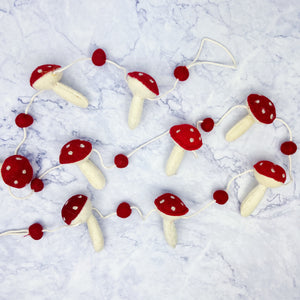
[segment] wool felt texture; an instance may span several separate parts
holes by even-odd
[[[60,155],[59,160],[61,164],[66,164],[75,163],[80,161],[88,157],[92,150],[92,145],[90,142],[78,139],[74,139],[76,140],[72,140],[67,143],[62,147]]]
[[[202,145],[202,140],[201,135],[197,128],[191,125],[187,124],[184,124],[180,125],[176,125],[170,128],[170,134],[172,138],[178,145],[184,149],[189,151],[193,151],[199,149]]]
[[[61,66],[60,65],[50,64],[44,64],[46,65],[41,65],[36,68],[32,73],[30,79],[30,84],[33,88],[34,86],[34,85],[37,81],[38,80],[50,72],[52,72],[57,69],[61,68]]]
[[[297,149],[297,145],[292,141],[288,141],[283,143],[282,144],[280,149],[283,154],[288,155],[294,155],[292,154],[296,153]]]
[[[248,106],[251,112],[256,119],[260,122],[266,124],[271,124],[276,118],[276,110],[274,105],[271,100],[270,100],[266,97],[262,95],[252,94],[250,94],[247,99]]]
[[[200,126],[201,126],[202,130],[206,132],[210,132],[214,127],[214,120],[211,118],[205,118],[202,122]]]
[[[173,194],[169,193],[166,193],[162,195],[155,199],[154,203],[159,211],[169,216],[182,216],[186,214],[189,210],[185,205],[180,198]]]
[[[134,71],[136,72],[131,72],[127,74],[128,79],[131,78],[136,79],[137,82],[141,83],[144,87],[145,91],[149,91],[148,90],[156,95],[160,94],[159,93],[159,90],[156,82],[154,79],[154,78],[147,74],[142,72],[138,72]],[[133,93],[134,95],[134,92]]]
[[[118,217],[122,218],[126,218],[130,216],[132,212],[132,210],[130,206],[127,202],[122,202],[122,204],[121,202],[117,208],[116,213]]]
[[[286,173],[284,169],[280,166],[273,163],[269,161],[263,160],[265,161],[260,161],[254,165],[254,169],[260,174],[267,177],[275,180],[276,181],[284,183],[286,180]]]
[[[8,185],[12,187],[20,189],[27,185],[31,180],[33,176],[33,170],[31,165],[27,158],[23,156],[19,155],[15,155],[8,157],[3,163],[3,164],[1,168],[1,174],[4,182]]]
[[[174,73],[175,78],[179,80],[180,81],[184,81],[188,79],[189,75],[189,71],[187,67],[185,66],[179,66],[175,68]]]
[[[99,48],[100,49],[97,49],[93,52],[91,60],[92,60],[93,64],[97,66],[101,66],[105,64],[106,60],[106,55],[104,51],[105,50],[103,50]]]
[[[29,235],[35,240],[40,240],[43,236],[43,229],[42,225],[38,223],[35,223],[31,225],[28,230],[29,230]]]
[[[223,190],[218,190],[214,192],[213,197],[217,204],[222,205],[223,205],[228,202],[229,197],[227,192]]]
[[[39,192],[43,190],[44,186],[44,184],[42,180],[38,178],[34,178],[31,182],[31,189],[35,192]]]
[[[22,113],[18,115],[15,120],[16,125],[21,128],[25,128],[28,127],[32,125],[34,121],[32,116],[28,114]]]
[[[124,168],[128,166],[129,161],[127,156],[122,154],[117,154],[119,155],[116,155],[114,159],[114,164],[115,162],[116,167],[120,168]]]

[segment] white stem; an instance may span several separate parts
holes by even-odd
[[[246,116],[237,123],[227,132],[226,137],[225,137],[228,142],[231,142],[235,140],[241,136],[243,134],[255,123],[255,119],[249,114]]]
[[[166,171],[165,169],[167,175],[170,176],[174,175],[179,167],[184,156],[185,150],[181,147],[178,145],[176,143],[168,159],[166,167]]]
[[[267,187],[263,185],[259,184],[254,188],[251,191],[246,197],[243,201],[240,208],[240,212],[242,216],[246,217],[250,215],[255,209],[262,199],[267,189]]]
[[[104,246],[104,240],[102,232],[98,223],[97,220],[94,215],[91,215],[87,221],[87,223],[89,234],[93,244],[94,250],[97,251],[97,252],[102,250]]]
[[[128,124],[131,129],[135,129],[139,124],[141,119],[143,108],[144,99],[137,96],[133,96],[129,112],[128,119]]]
[[[57,82],[52,88],[53,91],[61,97],[66,100],[73,104],[83,108],[85,108],[88,106],[88,102],[87,98],[75,90],[59,82]]]
[[[176,228],[174,222],[174,220],[172,220],[164,218],[163,221],[163,225],[164,235],[167,242],[171,247],[175,248],[177,243],[177,235]]]
[[[96,189],[102,189],[105,185],[105,178],[101,171],[99,169],[93,162],[88,159],[85,160],[77,164],[84,175],[92,186]]]

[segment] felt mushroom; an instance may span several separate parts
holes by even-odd
[[[164,235],[167,242],[170,246],[174,248],[177,243],[177,235],[176,228],[174,222],[175,220],[179,219],[186,214],[189,210],[182,201],[179,197],[170,193],[166,193],[155,199],[154,203],[157,209],[159,214],[163,217],[163,225]]]
[[[243,201],[241,205],[240,211],[242,216],[249,216],[255,209],[262,199],[268,187],[269,188],[275,188],[283,185],[286,180],[286,173],[284,169],[280,166],[273,163],[269,161],[260,161],[254,165],[254,175],[257,181],[258,181],[258,185],[249,193]]]
[[[92,213],[92,204],[88,197],[82,194],[78,194],[71,197],[64,205],[61,212],[62,217],[64,221],[67,225],[74,225],[78,224],[87,223],[89,234],[93,244],[95,251],[100,251],[103,249],[104,243],[103,235],[99,225],[95,217]]]
[[[141,72],[131,72],[127,74],[127,80],[128,86],[131,91],[133,96],[129,112],[128,120],[128,124],[131,129],[136,128],[140,122],[141,117],[143,108],[143,104],[145,99],[151,99],[159,94],[159,90],[157,85],[154,79],[149,75],[145,73]]]
[[[61,66],[52,64],[42,65],[37,67],[32,73],[30,79],[30,84],[34,89],[39,90],[52,90],[61,97],[71,103],[84,108],[88,106],[88,100],[81,94],[75,90],[59,82],[62,77],[63,73],[62,71],[58,72],[56,71],[61,68]]]
[[[89,159],[92,149],[92,145],[90,142],[78,139],[76,139],[68,142],[62,147],[60,155],[59,160],[61,164],[71,164],[75,163],[80,169],[91,185],[96,189],[102,189],[105,185],[105,180],[104,176],[97,166]]]
[[[227,132],[226,136],[226,140],[230,142],[235,140],[247,131],[251,126],[257,122],[264,124],[271,124],[276,118],[276,110],[274,104],[266,97],[262,95],[250,94],[247,99],[248,109],[248,114],[241,120],[237,123]]]
[[[1,167],[1,173],[3,180],[8,186],[13,187],[19,189],[25,187],[26,185],[30,183],[33,176],[33,170],[31,165],[27,158],[23,156],[19,155],[15,155],[8,157],[3,163]]]
[[[180,125],[176,125],[171,128],[169,132],[175,144],[171,153],[168,159],[166,167],[166,174],[169,176],[174,175],[179,167],[183,158],[185,151],[193,151],[199,149],[202,145],[202,140],[201,135],[197,128],[191,125],[187,124]]]

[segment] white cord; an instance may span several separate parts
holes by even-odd
[[[124,72],[124,78],[127,83],[128,79],[127,81],[127,75],[128,73],[125,67],[123,67],[112,61],[108,60],[106,60],[106,62],[111,64],[118,68]]]
[[[95,149],[92,149],[92,151],[96,153],[98,155],[101,165],[104,169],[111,169],[117,166],[114,165],[110,166],[108,166],[108,167],[104,165],[103,159],[101,153]]]
[[[282,123],[287,129],[289,133],[290,139],[291,142],[292,140],[292,132],[290,128],[287,123],[283,120],[279,118],[276,118],[276,120]]]
[[[248,110],[248,107],[245,105],[238,105],[234,106],[225,113],[215,124],[215,126],[221,125],[219,124],[234,110],[238,108],[243,108]]]
[[[45,176],[50,172],[55,169],[62,167],[62,165],[60,164],[56,166],[49,169],[40,175],[38,178],[41,179]]]
[[[65,67],[54,70],[53,73],[54,74],[62,72],[67,69],[74,65],[75,64],[82,61],[86,61],[91,60],[91,58],[83,57],[85,58],[80,58],[72,62],[66,66]]]
[[[25,110],[25,114],[28,114],[29,109],[33,102],[36,97],[43,92],[45,91],[43,90],[41,90],[39,91],[32,96],[30,101]]]
[[[21,197],[15,196],[12,191],[10,186],[8,186],[8,190],[10,195],[14,198],[18,200],[24,200],[29,198],[34,192],[35,191],[31,191],[27,196]]]
[[[1,233],[0,232],[0,236],[13,235],[22,235],[26,234],[25,235],[29,233],[28,229],[25,229],[21,230],[14,230],[8,231]]]
[[[210,206],[214,203],[216,203],[216,201],[214,200],[212,201],[207,204],[202,208],[196,212],[191,215],[187,216],[183,216],[182,218],[184,219],[188,219],[195,216]]]
[[[226,190],[227,193],[228,191],[230,187],[230,186],[235,179],[244,175],[248,173],[253,172],[253,169],[249,169],[251,170],[248,170],[235,176],[231,179],[227,185]]]
[[[22,140],[16,148],[15,151],[15,155],[17,155],[20,148],[23,144],[25,141],[27,137],[27,132],[25,126],[23,129],[23,138]]]

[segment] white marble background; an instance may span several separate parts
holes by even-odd
[[[88,138],[103,155],[106,163],[112,163],[114,155],[131,151],[134,147],[164,131],[175,124],[196,122],[200,118],[211,116],[216,119],[233,105],[244,103],[249,93],[261,93],[274,101],[278,115],[290,124],[297,144],[300,136],[300,83],[300,4],[299,0],[191,1],[143,1],[117,0],[105,1],[1,0],[0,5],[0,161],[10,156],[22,138],[22,130],[13,123],[18,113],[23,112],[34,90],[29,85],[30,74],[36,66],[46,63],[67,64],[80,57],[89,56],[98,47],[105,49],[109,59],[116,61],[131,71],[145,71],[155,78],[162,92],[170,88],[173,82],[172,72],[176,65],[190,62],[195,55],[203,37],[210,37],[223,43],[232,51],[239,64],[237,71],[210,66],[192,68],[189,81],[180,84],[175,92],[157,103],[145,103],[142,125],[133,131],[127,128],[127,116],[131,95],[120,71],[109,64],[98,69],[89,62],[83,62],[66,71],[62,80],[87,96],[91,105],[85,110],[69,104],[51,92],[44,93],[34,104],[31,111],[35,121],[28,131],[28,139],[19,152],[30,159],[35,171],[39,173],[56,164],[61,146],[72,138]],[[143,223],[135,212],[129,219],[112,218],[100,221],[105,239],[105,249],[99,253],[94,253],[85,225],[46,234],[41,241],[16,236],[0,237],[0,299],[248,299],[300,299],[299,170],[300,157],[297,153],[293,158],[295,181],[291,185],[268,191],[262,203],[252,217],[244,218],[239,215],[239,207],[243,198],[255,184],[255,179],[249,174],[238,180],[230,192],[230,201],[224,206],[214,205],[197,217],[177,222],[179,240],[176,249],[171,249],[163,238],[161,217],[154,215]],[[75,193],[85,193],[104,214],[113,212],[121,201],[126,201],[138,205],[145,213],[153,208],[153,199],[167,191],[177,194],[193,212],[211,200],[214,189],[224,188],[231,176],[248,169],[259,160],[268,159],[288,168],[288,159],[279,152],[279,146],[287,137],[287,130],[278,123],[270,126],[255,126],[243,137],[229,145],[224,138],[225,132],[244,113],[236,111],[214,132],[203,135],[204,144],[196,161],[191,153],[187,154],[177,175],[168,179],[164,173],[164,166],[173,144],[168,136],[142,150],[132,158],[127,169],[106,171],[107,185],[103,191],[94,191],[75,166],[67,166],[47,177],[45,189],[27,200],[15,200],[10,196],[4,183],[0,182],[0,232],[11,229],[25,228],[37,221],[50,229],[64,224],[59,213],[65,201]],[[208,46],[204,52],[207,58],[230,62],[215,46]],[[99,165],[97,156],[92,159]],[[28,193],[26,189],[17,195]]]

